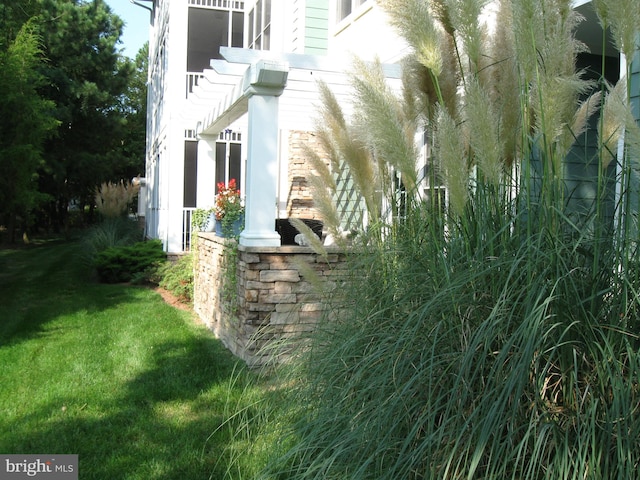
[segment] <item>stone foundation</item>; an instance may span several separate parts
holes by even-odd
[[[333,289],[346,277],[345,255],[333,247],[326,257],[320,256],[307,247],[293,246],[271,247],[237,247],[236,284],[230,300],[223,295],[225,278],[228,273],[224,263],[228,255],[225,248],[235,248],[235,241],[218,237],[214,234],[200,232],[198,236],[198,244],[195,250],[194,310],[229,350],[252,366],[263,365],[273,360],[281,360],[291,353],[291,349],[299,345],[301,336],[311,331],[324,313],[322,293],[301,273],[310,268],[322,282],[325,291]]]

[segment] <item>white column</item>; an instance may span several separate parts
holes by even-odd
[[[277,202],[278,167],[278,98],[282,93],[287,81],[289,66],[282,63],[262,60],[252,66],[250,72],[250,85],[242,92],[248,99],[248,124],[245,218],[245,228],[240,235],[239,244],[247,246],[281,246],[280,236],[275,230]]]
[[[240,237],[240,244],[247,246],[280,246],[280,236],[275,230],[278,172],[277,150],[278,134],[278,97],[273,95],[253,94],[248,98],[248,129],[247,162],[245,214],[245,228]]]

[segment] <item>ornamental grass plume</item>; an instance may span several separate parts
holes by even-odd
[[[511,4],[510,0],[499,0],[497,9],[495,31],[493,35],[493,41],[489,43],[487,51],[491,63],[487,68],[490,79],[486,87],[489,93],[493,107],[499,118],[501,140],[504,144],[504,150],[505,164],[507,171],[511,170],[517,157],[522,144],[523,128],[522,93],[524,89],[517,69]]]
[[[598,133],[599,141],[602,146],[601,155],[601,165],[603,169],[607,168],[611,161],[617,157],[620,139],[624,137],[624,143],[628,149],[627,156],[637,164],[640,159],[640,128],[630,110],[628,102],[627,87],[625,81],[619,81],[614,87],[608,86],[609,91],[605,98],[602,110],[602,117],[598,127]]]
[[[441,33],[433,19],[428,2],[417,0],[380,0],[380,4],[389,15],[391,24],[395,26],[409,44],[413,47],[416,57],[420,63],[432,73],[435,78],[439,77],[442,72],[443,60],[442,53],[440,49],[440,37]]]
[[[468,61],[468,68],[467,72],[473,75],[482,73],[485,68],[487,61],[486,50],[487,30],[486,26],[480,19],[484,8],[488,2],[487,0],[448,0],[447,2],[450,6],[448,9],[452,25],[454,30],[461,40],[464,52]]]
[[[640,29],[640,3],[636,0],[593,0],[593,2],[598,18],[603,29],[611,28],[611,37],[619,51],[623,53],[630,63],[636,50],[637,40]]]
[[[329,155],[334,170],[339,171],[346,166],[366,205],[367,211],[372,221],[377,221],[380,217],[381,192],[380,183],[380,177],[377,172],[378,166],[372,156],[371,151],[354,130],[352,126],[346,123],[342,109],[333,93],[324,82],[319,82],[318,85],[322,101],[320,121],[321,125],[317,132],[318,137]]]
[[[531,115],[531,132],[544,165],[544,181],[546,185],[556,181],[562,174],[562,163],[566,154],[563,147],[568,143],[562,139],[573,122],[579,97],[590,86],[575,69],[577,55],[585,50],[584,45],[575,38],[575,30],[581,19],[580,15],[570,7],[570,0],[513,0],[512,5],[512,15],[515,51],[517,64],[522,73],[520,85],[528,87],[528,98],[525,107],[521,109],[525,115]]]
[[[417,156],[415,137],[417,129],[417,122],[415,118],[407,117],[401,101],[391,90],[385,81],[384,75],[379,61],[370,66],[357,59],[354,63],[354,72],[350,78],[355,91],[354,104],[354,121],[359,131],[360,137],[373,149],[373,154],[401,174],[403,184],[407,190],[414,192],[417,183],[415,160]]]
[[[114,218],[126,215],[129,207],[139,191],[140,186],[122,180],[118,183],[110,182],[103,182],[100,187],[96,189],[94,197],[97,211],[103,216],[107,218]]]
[[[309,179],[314,198],[314,206],[328,231],[334,238],[338,238],[341,221],[334,201],[334,197],[337,191],[335,180],[324,158],[319,155],[318,152],[307,146],[304,147],[306,157],[311,165],[313,172]]]
[[[601,165],[603,170],[607,168],[611,161],[617,156],[618,144],[623,133],[627,115],[626,98],[626,85],[624,81],[620,81],[613,87],[608,87],[609,91],[605,98],[602,110],[602,117],[598,127],[598,132],[599,142],[602,146],[601,155]]]
[[[469,169],[467,163],[467,149],[465,145],[463,131],[445,109],[440,109],[436,121],[434,140],[435,154],[440,160],[441,174],[449,194],[449,205],[452,212],[457,216],[462,216],[469,194]]]
[[[473,79],[466,83],[464,115],[465,119],[465,127],[469,132],[468,137],[475,161],[484,177],[493,185],[499,186],[503,180],[505,163],[502,152],[504,148],[502,135],[500,135],[501,124],[498,116],[495,112],[489,96],[477,80]]]

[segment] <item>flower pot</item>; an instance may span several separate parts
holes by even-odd
[[[205,232],[215,232],[216,230],[216,223],[217,221],[215,217],[215,213],[211,212],[207,218],[207,219],[202,227],[202,231]]]
[[[230,232],[223,232],[223,224],[221,220],[215,220],[215,231],[216,235],[221,237],[232,236],[238,236],[244,228],[244,214],[236,220],[232,224]]]

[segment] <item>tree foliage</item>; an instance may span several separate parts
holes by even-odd
[[[47,144],[47,161],[41,177],[41,189],[50,196],[48,215],[54,227],[58,227],[64,223],[67,206],[71,198],[79,200],[81,204],[88,203],[96,184],[111,176],[110,152],[116,145],[125,123],[121,111],[117,108],[119,99],[125,90],[133,69],[130,62],[122,60],[116,48],[123,26],[122,21],[111,13],[107,5],[101,0],[88,3],[66,0],[42,0],[41,23],[48,62],[43,72],[50,82],[41,93],[56,102],[56,115],[61,123],[54,137]]]
[[[12,128],[20,133],[12,136],[3,134],[3,143],[15,149],[29,145],[28,150],[42,153],[38,158],[32,155],[30,162],[14,162],[12,167],[20,169],[19,178],[29,177],[31,190],[24,181],[10,183],[12,177],[4,175],[2,186],[8,196],[10,189],[20,190],[11,194],[14,203],[19,204],[27,228],[30,210],[39,227],[58,230],[66,225],[68,207],[71,200],[83,205],[92,205],[94,188],[106,181],[119,181],[140,173],[144,163],[146,93],[145,89],[147,48],[142,49],[135,61],[123,56],[118,47],[124,23],[103,0],[30,0],[18,2],[0,0],[0,51],[3,60],[1,109],[19,117],[14,121],[3,115],[3,128]],[[28,91],[41,114],[25,116],[23,107],[15,107],[15,92]],[[11,56],[11,47],[27,49],[19,54],[25,60],[19,67],[30,73],[20,76],[3,67]],[[25,43],[27,32],[40,43]],[[15,88],[14,84],[22,80],[28,88]],[[2,158],[3,170],[9,172],[9,162]],[[54,124],[42,117],[44,113],[56,120]],[[6,217],[9,206],[3,202],[2,212]],[[43,125],[36,129],[29,122]],[[0,224],[7,223],[5,218],[0,218]],[[43,130],[51,134],[44,137]]]
[[[130,179],[134,176],[144,172],[144,159],[146,144],[147,76],[148,64],[148,42],[138,52],[133,62],[133,70],[125,91],[120,97],[118,107],[124,120],[117,144],[112,151],[111,163],[114,167],[111,178],[112,182],[122,179]]]
[[[36,68],[41,64],[41,44],[31,21],[22,26],[6,49],[0,50],[0,83],[3,87],[3,93],[0,99],[0,221],[4,220],[9,227],[10,236],[14,236],[15,225],[18,218],[26,221],[30,211],[37,203],[39,196],[37,185],[37,170],[43,163],[43,145],[45,140],[57,124],[52,111],[54,105],[52,101],[42,98],[36,90],[45,80]]]

